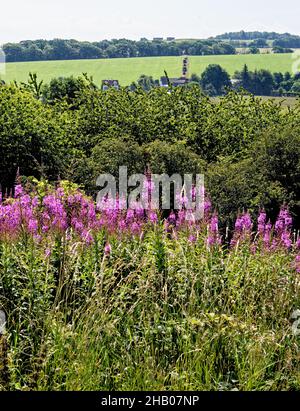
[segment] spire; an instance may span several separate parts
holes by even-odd
[[[182,75],[182,77],[187,78],[188,74],[188,72],[189,60],[187,56],[186,55],[183,59]]]

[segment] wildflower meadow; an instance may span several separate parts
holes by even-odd
[[[0,207],[0,303],[6,315],[6,329],[1,339],[0,389],[16,390],[299,390],[299,336],[292,315],[300,306],[300,241],[288,208],[283,206],[273,224],[263,208],[255,220],[246,210],[238,215],[233,230],[220,230],[218,217],[207,194],[205,201],[203,219],[196,221],[185,219],[186,209],[164,216],[158,211],[138,209],[125,211],[116,207],[100,210],[94,199],[87,196],[73,183],[62,181],[55,187],[44,181],[31,185],[16,184],[13,196],[3,196]]]

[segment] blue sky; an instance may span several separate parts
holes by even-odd
[[[203,38],[229,31],[238,31],[242,29],[246,31],[261,30],[267,31],[288,32],[300,35],[299,17],[300,13],[300,0],[252,0],[248,2],[237,0],[148,0],[30,0],[10,0],[1,2],[0,13],[0,44],[4,42],[43,38],[47,39],[58,38],[71,38],[94,41],[103,39],[124,38],[138,39],[142,37],[151,38],[155,36],[173,36],[179,38]]]

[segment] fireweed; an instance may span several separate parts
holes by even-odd
[[[5,367],[0,368],[0,390],[203,390],[286,390],[299,389],[299,337],[293,333],[291,315],[299,306],[300,241],[292,232],[292,220],[286,207],[282,208],[274,225],[271,224],[265,211],[261,210],[256,222],[247,212],[239,214],[233,231],[222,237],[217,215],[206,197],[205,212],[202,222],[185,216],[192,210],[162,212],[140,208],[124,210],[119,199],[113,207],[101,210],[72,183],[61,182],[56,190],[41,182],[32,187],[16,185],[14,198],[3,198],[0,204],[0,308],[7,316],[6,334],[7,345],[3,363]]]
[[[67,190],[62,185],[55,189],[50,189],[41,197],[34,189],[29,193],[20,185],[16,185],[14,198],[0,198],[0,241],[16,241],[23,235],[31,236],[37,242],[47,241],[55,236],[63,236],[67,239],[77,238],[86,245],[92,244],[98,232],[104,231],[109,235],[120,237],[129,236],[143,237],[144,233],[151,227],[157,225],[162,218],[159,212],[138,207],[126,210],[122,206],[121,199],[116,200],[111,207],[107,203],[105,208],[97,206],[91,198],[85,196],[79,189]],[[274,227],[269,220],[265,211],[261,210],[257,220],[257,231],[253,230],[254,224],[248,211],[237,216],[230,244],[232,250],[242,244],[247,244],[252,253],[261,252],[270,252],[280,249],[286,252],[298,252],[300,248],[300,238],[293,241],[292,230],[293,220],[287,208],[282,206]],[[182,209],[177,212],[171,211],[168,217],[164,219],[163,226],[166,233],[170,234],[171,238],[177,239],[177,233],[182,231],[186,232],[190,243],[195,243],[200,234],[205,235],[207,248],[216,247],[221,247],[224,242],[219,232],[218,225],[218,216],[213,212],[211,202],[206,195],[204,207],[204,218],[200,222],[192,218],[192,211],[184,208],[186,197],[181,197]],[[296,271],[300,273],[300,255],[297,255],[294,264]],[[111,247],[108,242],[105,247],[105,254],[110,255]],[[46,255],[50,254],[51,250],[47,248]]]

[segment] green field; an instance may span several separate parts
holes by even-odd
[[[170,77],[180,76],[182,57],[149,57],[147,58],[84,60],[54,61],[28,62],[22,63],[7,63],[6,68],[6,75],[1,77],[7,82],[15,80],[20,81],[26,81],[28,77],[28,72],[36,72],[40,78],[47,82],[55,77],[72,75],[77,76],[84,72],[93,76],[95,81],[99,84],[102,79],[118,79],[122,85],[127,85],[138,79],[141,74],[151,75],[155,78],[162,76],[165,69]],[[219,64],[232,74],[237,70],[241,70],[244,64],[247,64],[250,70],[259,69],[267,69],[273,72],[291,72],[293,63],[292,54],[264,54],[260,55],[232,55],[210,56],[194,56],[190,57],[190,73],[200,74],[208,64]]]
[[[278,104],[280,103],[283,109],[285,110],[289,107],[293,107],[298,103],[299,99],[300,98],[292,97],[279,97],[261,96],[256,96],[257,99],[266,101],[267,100],[271,100]],[[218,97],[214,97],[213,96],[212,101],[219,102],[220,100],[220,98]]]

